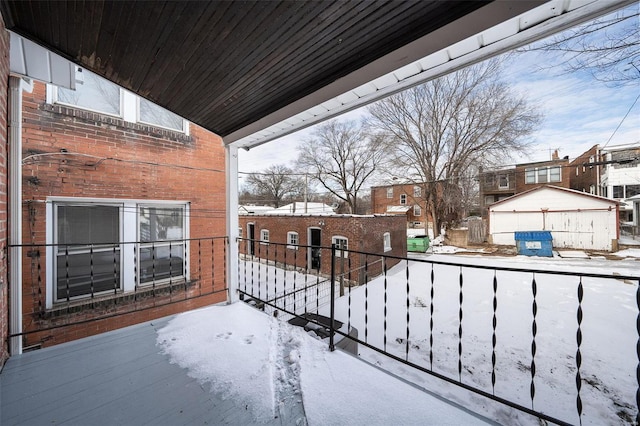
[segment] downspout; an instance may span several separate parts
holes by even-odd
[[[22,250],[21,246],[22,242],[22,148],[22,79],[15,76],[9,76],[9,116],[8,131],[9,165],[9,268],[10,290],[10,316],[9,320],[10,336],[9,348],[11,355],[21,354],[23,349],[22,342]]]
[[[228,303],[233,303],[239,301],[238,288],[238,263],[239,259],[237,238],[239,237],[238,226],[239,228],[238,209],[238,148],[232,145],[225,145],[226,175],[226,235],[228,235],[227,270]]]

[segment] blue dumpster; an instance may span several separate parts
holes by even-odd
[[[553,257],[552,248],[552,236],[550,231],[524,231],[522,232],[515,232],[515,237],[518,254],[530,256]]]

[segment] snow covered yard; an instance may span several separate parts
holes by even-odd
[[[352,290],[350,307],[348,295],[336,303],[336,319],[347,320],[360,331],[360,337],[376,347],[383,348],[386,334],[386,351],[431,370],[430,355],[433,355],[433,371],[491,393],[493,318],[493,271],[454,266],[434,265],[433,332],[430,327],[432,264],[408,262],[408,287],[405,265],[398,265],[387,274],[386,333],[384,277],[379,277],[366,288]],[[583,408],[582,424],[630,424],[636,417],[635,395],[637,384],[635,373],[638,362],[635,349],[638,338],[636,327],[637,308],[635,299],[637,284],[629,284],[619,280],[584,277],[582,281],[583,290],[581,334],[581,396]],[[577,342],[578,276],[535,274],[537,291],[535,375],[533,379],[535,390],[534,409],[571,423],[579,423],[576,405]],[[530,408],[531,360],[533,309],[532,274],[497,271],[495,394]],[[513,412],[408,367],[370,350],[360,349],[363,358],[431,390],[445,393],[447,397],[480,412],[489,412],[488,416],[504,424],[537,423],[524,414]],[[553,271],[574,271],[580,273],[638,275],[640,263],[632,258],[627,261],[536,259],[517,257],[506,259],[479,257],[429,256],[429,260],[493,266],[530,268]],[[460,310],[460,271],[463,275],[462,336],[459,340]],[[463,356],[457,356],[460,342]],[[463,370],[458,374],[459,359]],[[368,307],[365,320],[365,302]]]
[[[637,413],[635,404],[637,355],[636,298],[637,284],[614,279],[497,271],[495,347],[495,395],[531,408],[533,299],[532,280],[536,281],[534,409],[574,424],[578,422],[576,376],[577,372],[578,286],[583,287],[580,357],[582,424],[632,424]],[[270,410],[277,415],[278,409],[289,396],[305,402],[295,416],[305,413],[310,424],[328,424],[330,418],[355,420],[365,418],[367,424],[386,424],[428,424],[416,412],[421,404],[395,405],[418,397],[404,395],[396,400],[397,391],[372,386],[380,381],[375,371],[343,354],[326,352],[326,343],[311,340],[301,332],[257,312],[247,313],[243,311],[223,315],[220,310],[181,315],[160,333],[158,341],[179,365],[189,368],[195,376],[234,396],[247,395],[258,416]],[[634,253],[626,252],[624,260],[539,258],[430,255],[422,259],[460,264],[469,266],[432,265],[411,260],[400,264],[367,285],[348,289],[346,295],[336,301],[336,318],[358,328],[360,339],[377,347],[385,350],[410,362],[492,394],[492,381],[494,270],[471,268],[476,265],[598,274],[638,275],[640,263]],[[363,359],[461,405],[504,424],[539,424],[537,419],[439,380],[360,345],[360,355]],[[265,277],[270,277],[270,294],[314,282],[299,274],[256,263],[253,286],[265,289]],[[377,414],[354,413],[354,394],[366,409],[381,407],[381,413],[410,414],[411,418],[383,417],[375,421]],[[352,388],[338,380],[348,372],[358,371]],[[462,338],[460,334],[460,271],[463,277]],[[322,417],[320,406],[338,417]],[[330,306],[321,304],[320,313],[328,315]],[[249,346],[260,349],[261,356],[246,350]],[[435,274],[432,301],[430,275]],[[280,288],[273,288],[276,276]],[[401,392],[415,392],[411,386]],[[334,400],[350,402],[335,405]],[[283,392],[282,383],[291,387]]]

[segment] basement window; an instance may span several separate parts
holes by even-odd
[[[391,243],[391,237],[389,232],[385,232],[383,235],[384,252],[387,252],[392,250]]]

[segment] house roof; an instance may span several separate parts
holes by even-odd
[[[238,213],[241,214],[258,214],[263,213],[267,211],[273,210],[273,206],[266,206],[246,205],[241,205],[238,209]]]
[[[502,52],[573,24],[628,4],[631,0],[593,3],[533,0],[513,2],[491,1],[392,1],[352,0],[296,1],[292,0],[266,1],[74,1],[0,0],[0,10],[7,29],[223,137],[225,142],[248,147],[364,104],[425,80]]]
[[[524,197],[529,196],[537,192],[552,191],[558,191],[570,194],[576,195],[587,198],[602,201],[614,205],[620,204],[618,201],[600,196],[567,188],[560,187],[552,185],[542,185],[534,188],[514,195],[504,199],[491,204],[490,209],[492,209],[496,206],[512,201],[515,199]]]
[[[278,208],[263,212],[263,214],[272,215],[306,215],[304,214],[313,215],[334,215],[335,213],[334,208],[324,203],[310,202],[305,203],[303,202],[295,202]]]
[[[389,213],[395,214],[408,212],[411,208],[410,206],[405,206],[399,205],[401,206],[387,206],[386,212]]]

